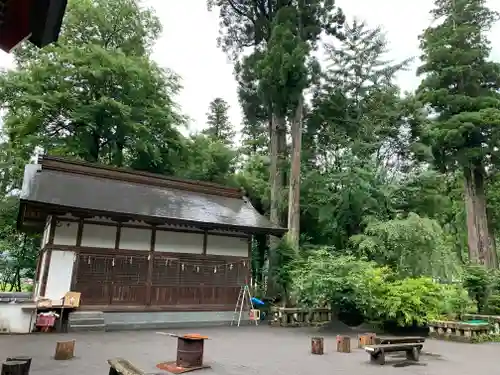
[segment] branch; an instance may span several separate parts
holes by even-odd
[[[237,6],[234,0],[227,0],[229,5],[234,11],[237,14],[242,17],[246,18],[250,21],[255,25],[256,21],[251,15],[245,12]]]

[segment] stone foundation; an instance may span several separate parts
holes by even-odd
[[[271,316],[272,318],[270,324],[274,326],[291,327],[319,326],[330,322],[332,318],[332,311],[327,308],[315,308],[311,309],[303,308],[293,308],[271,307]]]
[[[434,321],[428,323],[430,337],[445,340],[464,342],[474,342],[475,337],[489,334],[491,329],[491,324],[487,323],[481,324],[469,324],[465,322],[447,321]]]
[[[462,317],[463,320],[483,320],[487,321],[491,325],[490,329],[489,334],[494,335],[500,335],[500,316],[491,315],[469,314],[464,314]]]

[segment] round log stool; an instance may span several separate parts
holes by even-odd
[[[29,375],[32,358],[28,356],[16,356],[12,357],[9,357],[5,360],[10,361],[18,361],[25,362],[27,363],[23,366],[24,368],[24,370],[23,375]]]
[[[2,375],[24,375],[26,374],[26,370],[27,362],[25,361],[6,361],[2,363],[1,374]]]
[[[319,355],[323,355],[324,353],[324,341],[323,337],[313,337],[311,340],[311,353],[314,354]]]
[[[376,335],[372,333],[364,333],[366,334],[359,335],[358,338],[358,348],[363,348],[368,345],[372,345],[375,344],[375,339]]]
[[[350,338],[349,336],[339,336],[341,335],[337,336],[337,352],[347,353],[351,353]]]

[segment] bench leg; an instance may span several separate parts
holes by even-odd
[[[411,350],[406,351],[406,356],[407,360],[418,362],[419,361],[420,351],[420,350],[416,348],[412,348]]]
[[[378,352],[378,353],[370,355],[370,362],[376,364],[380,365],[384,365],[385,363],[385,353],[383,352]]]

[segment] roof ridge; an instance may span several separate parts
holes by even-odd
[[[97,163],[93,163],[57,156],[43,155],[38,158],[38,163],[42,166],[42,170],[55,170],[68,173],[80,174],[108,179],[131,182],[153,186],[161,186],[181,190],[242,199],[244,194],[241,189],[229,187],[215,183],[176,178],[148,172],[138,171],[127,168],[121,168]]]

